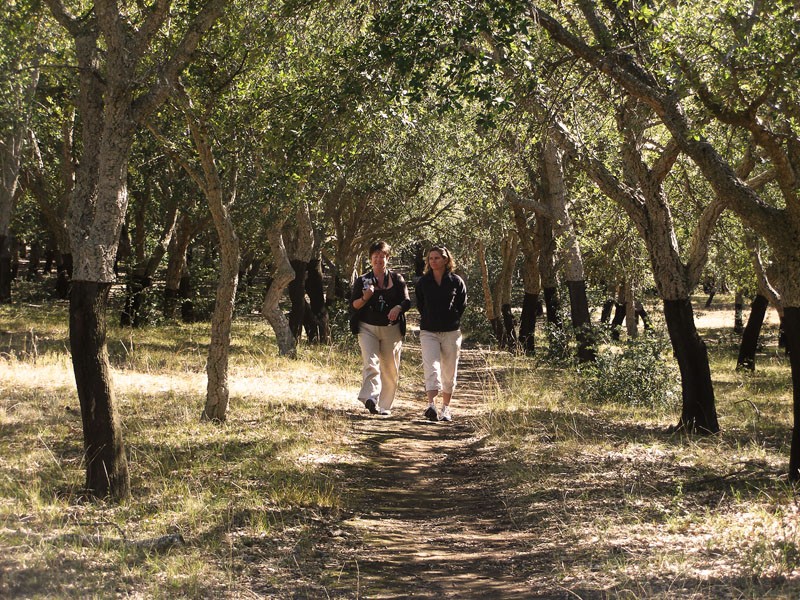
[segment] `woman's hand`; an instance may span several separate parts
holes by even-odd
[[[388,318],[390,322],[394,322],[398,320],[399,317],[402,312],[402,309],[399,305],[394,307],[390,310],[388,314]]]

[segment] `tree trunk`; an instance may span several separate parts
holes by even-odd
[[[288,293],[290,301],[289,322],[289,326],[292,334],[298,343],[302,335],[306,304],[305,297],[306,282],[308,266],[307,262],[293,258],[290,263],[295,275],[288,287]]]
[[[320,258],[312,258],[308,263],[305,289],[310,301],[309,310],[310,323],[307,329],[307,336],[310,343],[330,343],[330,326],[324,294],[323,276]]]
[[[182,212],[178,219],[175,233],[170,239],[167,250],[168,258],[165,279],[164,306],[164,314],[167,319],[176,319],[179,300],[184,299],[181,308],[183,322],[189,323],[194,322],[194,313],[191,301],[191,282],[189,277],[188,264],[189,247],[196,234],[208,224],[211,217],[193,218]]]
[[[514,269],[519,251],[519,241],[515,231],[511,231],[503,240],[501,245],[502,265],[495,282],[493,297],[494,311],[495,316],[499,318],[498,327],[500,334],[500,347],[513,351],[517,349],[517,339],[514,321],[511,310],[511,293],[514,273]]]
[[[577,355],[580,362],[590,362],[595,360],[594,342],[592,338],[591,325],[583,264],[579,241],[569,211],[567,197],[568,193],[564,179],[562,152],[548,135],[543,148],[543,172],[545,176],[546,199],[552,210],[553,220],[553,235],[563,249],[564,259],[564,275],[570,298],[570,315],[577,342]]]
[[[549,324],[558,328],[562,327],[562,321],[560,313],[560,301],[557,288],[551,287],[545,287],[543,290],[545,300],[546,318]]]
[[[232,320],[238,281],[239,245],[231,224],[227,224],[224,236],[225,241],[221,241],[221,261],[220,272],[211,324],[211,332],[207,368],[207,397],[202,419],[218,422],[225,422],[229,398],[228,377],[228,367]]]
[[[296,340],[291,331],[288,320],[281,309],[279,303],[285,289],[295,276],[294,270],[289,261],[283,240],[282,229],[283,223],[275,223],[268,230],[268,238],[274,262],[272,276],[272,281],[266,293],[262,306],[262,313],[271,325],[275,333],[280,356],[296,357]]]
[[[11,235],[0,235],[0,303],[11,304],[11,285],[12,281],[11,266]]]
[[[750,312],[747,323],[742,335],[736,369],[739,370],[745,369],[755,371],[757,346],[760,333],[765,317],[769,302],[767,298],[759,293],[756,295],[751,304]]]
[[[515,327],[516,327],[515,321],[512,312],[511,305],[504,303],[501,307],[501,311],[504,333],[506,337],[506,346],[509,350],[516,351],[518,345]]]
[[[784,312],[784,325],[786,333],[787,352],[790,360],[793,389],[793,422],[792,439],[790,453],[789,480],[793,482],[800,481],[800,307],[785,307]]]
[[[589,362],[594,361],[596,357],[591,327],[587,293],[586,292],[586,285],[584,280],[578,281],[567,281],[567,285],[570,297],[571,316],[578,346],[577,351],[577,355],[580,362]]]
[[[636,305],[633,288],[630,282],[627,278],[625,288],[626,308],[625,312],[626,326],[628,338],[630,340],[635,339],[638,335],[638,318]]]
[[[533,355],[535,351],[535,329],[539,308],[539,299],[541,288],[541,281],[539,269],[539,262],[540,250],[535,233],[529,225],[527,216],[521,206],[517,203],[512,202],[511,206],[523,257],[521,268],[524,290],[519,332],[519,342],[526,355]]]
[[[86,468],[86,491],[94,497],[110,497],[116,500],[127,498],[130,493],[130,482],[121,426],[114,408],[114,396],[110,378],[108,357],[106,347],[106,323],[105,319],[110,283],[84,282],[75,281],[72,285],[70,308],[70,339],[72,359],[83,422],[84,447]]]
[[[733,331],[737,334],[742,334],[744,329],[743,316],[743,292],[741,289],[737,289],[735,296],[734,309],[734,326]]]
[[[535,329],[538,307],[539,309],[539,294],[526,293],[524,294],[519,331],[519,338],[523,351],[528,355],[533,355],[535,352]]]
[[[687,298],[679,300],[664,300],[664,312],[669,334],[681,374],[683,404],[681,417],[678,427],[687,431],[703,433],[717,433],[719,429],[715,406],[715,401],[709,366],[706,346],[698,334],[695,325],[691,301]]]

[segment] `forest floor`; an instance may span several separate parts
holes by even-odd
[[[265,325],[241,323],[233,350],[230,417],[224,428],[197,421],[204,390],[204,330],[181,327],[138,332],[113,331],[109,345],[131,464],[133,498],[119,506],[81,501],[80,419],[65,344],[64,318],[58,313],[52,325],[33,308],[0,316],[0,597],[25,598],[425,599],[800,598],[800,502],[786,479],[791,403],[787,361],[775,347],[775,329],[767,331],[756,374],[735,374],[731,306],[718,303],[708,311],[697,302],[696,319],[711,352],[722,434],[704,437],[675,434],[676,406],[653,410],[591,404],[581,398],[574,369],[471,345],[463,350],[451,423],[425,420],[418,343],[411,333],[404,347],[401,387],[390,417],[372,415],[354,398],[358,359],[354,353],[311,348],[297,361],[286,361],[263,349]],[[141,544],[152,539],[168,539],[164,549]]]
[[[486,444],[487,438],[477,434],[473,420],[485,410],[486,380],[495,378],[479,349],[467,349],[462,353],[460,382],[453,403],[455,417],[453,422],[431,422],[422,415],[427,405],[422,394],[404,389],[396,400],[390,417],[372,416],[365,409],[348,413],[352,428],[348,436],[352,452],[364,458],[337,472],[349,500],[346,514],[328,525],[319,540],[323,541],[297,563],[297,581],[303,584],[292,592],[291,597],[415,598],[534,598],[531,581],[537,569],[551,566],[531,561],[533,554],[542,550],[540,532],[527,532],[515,525],[505,506],[502,486],[494,485],[497,455]],[[405,353],[419,352],[415,343],[407,344]]]

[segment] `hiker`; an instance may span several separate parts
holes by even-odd
[[[402,343],[406,328],[405,313],[410,307],[410,299],[406,282],[401,274],[387,270],[391,248],[384,240],[372,244],[368,250],[372,269],[355,280],[351,295],[352,310],[350,324],[352,333],[357,334],[363,361],[363,381],[358,398],[371,413],[388,416],[398,387]]]
[[[415,289],[418,309],[420,314],[420,341],[428,406],[423,415],[431,421],[452,421],[450,404],[456,381],[458,362],[462,340],[460,320],[466,306],[467,294],[464,280],[453,272],[456,265],[449,251],[443,246],[434,246],[427,251],[425,273],[418,281]],[[440,413],[436,407],[436,399],[440,391],[442,395],[442,407]]]

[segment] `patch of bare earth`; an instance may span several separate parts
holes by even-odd
[[[413,377],[404,372],[403,394],[395,402],[391,417],[374,416],[357,407],[350,413],[352,449],[366,459],[338,465],[335,470],[348,506],[344,515],[319,525],[313,549],[293,553],[292,564],[296,579],[294,590],[270,588],[273,597],[306,598],[531,598],[534,592],[527,583],[528,556],[533,545],[532,533],[517,529],[505,509],[499,488],[493,485],[493,463],[476,432],[472,421],[485,407],[487,367],[480,351],[468,349],[462,352],[459,385],[453,400],[454,422],[430,422],[422,416],[427,405],[421,392],[413,395],[407,380]],[[419,352],[409,342],[404,353]]]

